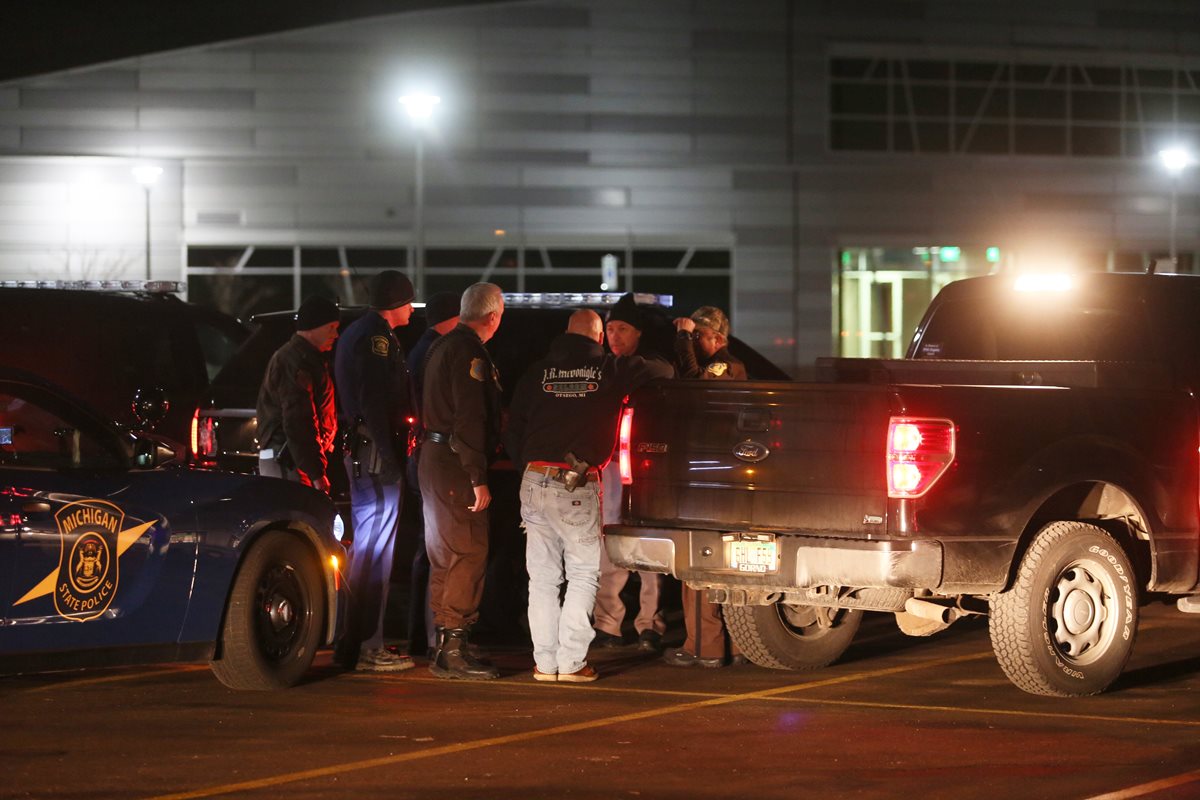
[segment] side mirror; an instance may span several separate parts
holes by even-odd
[[[139,428],[151,429],[166,416],[170,406],[169,402],[164,391],[158,388],[140,388],[135,393],[131,408]]]
[[[138,436],[134,442],[133,461],[134,466],[140,469],[151,469],[175,460],[176,454],[174,450],[161,442],[148,437]]]

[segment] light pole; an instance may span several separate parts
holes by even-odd
[[[1182,146],[1175,146],[1158,151],[1158,155],[1162,164],[1171,177],[1170,214],[1170,256],[1174,270],[1178,268],[1177,255],[1177,212],[1180,177],[1184,170],[1195,163],[1195,159],[1191,152]]]
[[[425,298],[424,219],[424,130],[430,124],[435,108],[441,101],[440,96],[419,92],[400,96],[399,101],[404,107],[415,130],[415,168],[413,230],[413,239],[415,290],[418,297]]]
[[[151,189],[162,174],[162,168],[154,165],[138,165],[131,170],[136,181],[143,186],[145,199],[145,275],[147,280],[151,280],[151,208],[150,197]]]

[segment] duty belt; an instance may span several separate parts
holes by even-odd
[[[528,464],[526,468],[526,472],[532,472],[544,475],[561,482],[570,468],[564,463],[536,461]],[[597,480],[599,477],[599,470],[595,467],[590,467],[586,473],[589,480]]]
[[[449,444],[451,436],[450,434],[433,431],[424,431],[424,439],[431,442],[442,444]]]

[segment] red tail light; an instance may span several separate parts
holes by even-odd
[[[620,478],[623,485],[632,485],[631,454],[631,443],[632,421],[634,412],[632,408],[625,408],[621,416],[619,430],[618,453]]]
[[[213,456],[216,450],[215,433],[215,426],[213,418],[208,416],[200,418],[198,409],[193,416],[190,441],[193,458],[209,457]]]
[[[955,458],[955,426],[952,420],[899,417],[892,417],[889,423],[887,446],[887,472],[888,494],[890,498],[916,498],[924,495],[947,470]]]

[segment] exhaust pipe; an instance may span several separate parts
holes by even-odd
[[[942,605],[930,601],[914,598],[908,598],[905,602],[905,611],[914,616],[948,625],[958,619],[963,614],[957,608]]]

